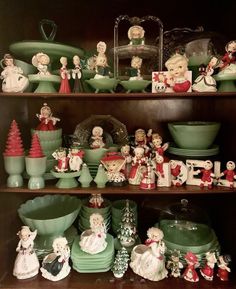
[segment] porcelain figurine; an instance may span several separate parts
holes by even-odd
[[[171,177],[170,164],[164,162],[164,158],[162,155],[156,154],[155,158],[152,160],[152,164],[154,168],[155,173],[157,176],[157,187],[170,187],[171,185]]]
[[[188,173],[186,165],[181,161],[175,160],[170,160],[170,165],[171,177],[171,181],[173,185],[178,187],[183,185],[186,182]]]
[[[69,150],[69,152],[67,156],[69,159],[69,166],[71,171],[80,171],[81,167],[81,166],[83,163],[83,161],[84,151],[83,151],[77,146],[72,146]]]
[[[48,67],[50,63],[50,59],[48,55],[42,52],[40,52],[35,55],[34,55],[32,59],[32,63],[38,70],[38,74],[42,76],[47,76],[52,74],[48,71]]]
[[[110,74],[110,68],[108,64],[107,58],[105,54],[98,54],[96,58],[96,64],[95,69],[96,73],[94,77],[94,79],[100,79],[109,78]]]
[[[110,152],[104,157],[100,160],[101,162],[104,166],[107,171],[108,182],[115,186],[121,186],[125,184],[126,182],[126,178],[124,174],[121,170],[124,166],[126,161],[125,158],[116,152]]]
[[[196,267],[200,266],[199,265],[197,256],[193,253],[191,252],[187,252],[184,258],[187,264],[187,266],[184,271],[183,276],[184,279],[191,282],[197,282],[199,281],[199,277],[196,270]]]
[[[228,42],[225,47],[226,52],[224,56],[222,57],[220,67],[221,73],[232,74],[236,74],[236,40],[231,40],[233,41]]]
[[[213,164],[210,160],[206,160],[204,163],[204,168],[200,170],[197,170],[198,175],[199,174],[201,173],[201,180],[200,187],[202,187],[207,186],[210,190],[213,186],[213,182],[215,175],[212,170],[213,166]]]
[[[152,72],[152,92],[155,93],[161,93],[165,92],[167,87],[166,80],[166,76],[164,72]]]
[[[181,270],[183,267],[182,261],[181,263],[180,260],[180,251],[176,251],[176,250],[171,254],[170,259],[167,263],[166,267],[171,270],[170,276],[174,277],[176,278],[181,276]]]
[[[169,145],[169,143],[166,143],[162,144],[163,141],[161,136],[157,133],[153,133],[152,136],[151,144],[152,148],[153,151],[157,154],[158,154],[162,156],[164,156],[164,152],[168,149]]]
[[[229,280],[229,276],[228,276],[231,271],[231,270],[228,266],[231,261],[231,256],[227,254],[228,255],[222,255],[218,257],[218,263],[217,261],[218,268],[217,275],[220,279],[222,281],[227,281]]]
[[[218,183],[222,183],[225,186],[230,188],[234,188],[234,184],[236,177],[235,167],[235,163],[232,161],[228,161],[226,164],[226,170],[220,173],[218,181]],[[225,177],[225,180],[220,179],[221,177]]]
[[[145,43],[145,41],[144,36],[145,32],[142,26],[136,25],[134,25],[130,27],[128,31],[128,37],[130,41],[129,45],[144,45]]]
[[[42,273],[42,276],[47,279],[53,281],[58,281],[65,278],[70,272],[71,268],[69,264],[70,250],[67,239],[64,237],[59,237],[53,240],[53,253],[48,254],[43,260],[42,265],[40,269]]]
[[[122,167],[122,171],[123,171],[126,178],[128,178],[129,174],[131,168],[132,156],[130,152],[130,145],[125,145],[121,147],[121,154],[125,159],[125,164],[123,168]]]
[[[207,252],[206,255],[206,263],[204,267],[200,269],[200,272],[201,274],[206,280],[211,281],[213,280],[214,274],[214,269],[215,265],[217,262],[216,255],[215,257],[215,252]]]
[[[192,90],[198,92],[216,92],[217,90],[216,82],[212,75],[216,72],[215,71],[219,64],[219,60],[217,57],[213,56],[210,60],[207,66],[206,67],[203,65],[199,67],[199,70],[200,74],[195,80],[192,86]]]
[[[48,103],[44,103],[42,108],[40,110],[40,114],[36,114],[37,118],[39,119],[40,123],[36,128],[36,130],[45,131],[51,131],[56,129],[56,123],[60,121],[60,119],[56,117],[53,117],[53,115],[51,109],[47,104]]]
[[[67,156],[67,152],[66,148],[62,148],[62,147],[58,149],[51,155],[57,160],[57,165],[54,167],[55,171],[60,172],[64,172],[68,171],[69,167],[69,157]]]
[[[71,78],[69,70],[67,68],[67,58],[65,57],[61,57],[60,60],[60,62],[62,65],[60,69],[61,82],[60,86],[59,93],[71,93],[71,87],[70,89],[69,79]]]
[[[188,66],[188,61],[186,57],[177,53],[166,61],[165,65],[168,71],[168,74],[166,82],[168,88],[169,87],[175,92],[187,92],[191,90],[191,81],[187,78]]]
[[[154,169],[150,163],[148,163],[146,169],[143,174],[143,178],[141,179],[140,186],[141,189],[152,190],[150,189],[155,189],[156,185],[155,181],[155,174]]]
[[[89,199],[89,207],[92,208],[100,208],[104,207],[104,200],[101,194],[92,194],[90,198]]]
[[[131,68],[129,70],[130,77],[129,78],[130,81],[135,80],[141,80],[144,78],[141,75],[141,69],[140,71],[142,64],[142,60],[141,58],[137,56],[133,56],[131,62]]]
[[[94,126],[96,127],[93,127],[92,131],[92,135],[90,141],[90,147],[94,149],[101,148],[105,146],[105,144],[103,140],[103,131],[102,127],[98,126]]]
[[[76,54],[73,58],[74,69],[72,69],[72,77],[74,80],[74,85],[73,92],[83,92],[84,90],[82,80],[82,69],[80,61],[80,57],[77,55]]]
[[[2,91],[5,92],[22,92],[26,90],[26,89],[29,85],[29,81],[27,77],[23,75],[23,70],[19,67],[14,64],[14,58],[9,54],[5,54],[3,59],[2,62],[3,71],[1,73],[1,79],[3,79],[2,86]]]
[[[151,138],[152,134],[152,129],[149,129],[147,135],[144,129],[137,129],[134,136],[135,138],[134,142],[136,147],[140,147],[144,148],[145,154],[146,155],[148,155],[150,149],[147,144],[148,144]]]
[[[166,249],[165,244],[162,239],[163,239],[163,232],[159,228],[151,227],[147,232],[148,239],[146,240],[145,245],[138,245],[133,248],[131,255],[131,259],[130,266],[135,273],[141,276],[146,279],[153,281],[160,281],[168,276],[168,272],[165,266],[165,258],[164,254]]]
[[[146,171],[146,167],[148,160],[149,159],[145,156],[144,149],[143,147],[136,147],[134,150],[134,157],[132,158],[131,169],[129,175],[129,180],[128,178],[129,183],[135,185],[139,185],[143,177],[143,173]]]
[[[81,235],[79,245],[80,243],[81,250],[85,252],[93,255],[101,252],[105,250],[107,246],[106,237],[106,229],[104,221],[103,216],[98,213],[93,213],[90,217],[90,229],[84,231]]]
[[[103,53],[103,56],[106,52],[107,46],[105,42],[101,41],[100,40],[97,44],[97,49],[98,55],[101,54],[102,55]]]
[[[37,230],[36,230],[32,232],[28,226],[22,226],[20,231],[16,234],[19,236],[20,241],[19,241],[17,246],[16,251],[18,254],[16,258],[13,271],[13,275],[17,277],[19,279],[25,279],[33,277],[38,274],[40,265],[38,259],[34,250],[34,238],[35,240],[37,234]]]

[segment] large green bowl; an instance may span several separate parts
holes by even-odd
[[[33,230],[37,230],[38,235],[43,236],[47,236],[51,239],[58,236],[63,236],[64,232],[72,225],[76,218],[78,214],[81,207],[81,200],[76,197],[67,195],[46,195],[41,197],[37,197],[22,204],[18,210],[19,216],[24,224],[28,226]]]
[[[179,147],[185,149],[207,149],[211,147],[216,137],[221,125],[219,122],[192,121],[185,122],[176,122],[168,123],[168,128],[173,139],[178,146]]]

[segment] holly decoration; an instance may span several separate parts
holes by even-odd
[[[31,147],[29,153],[29,155],[28,156],[32,158],[39,158],[44,157],[44,155],[41,147],[39,138],[37,134],[35,134],[37,133],[33,134],[31,142]]]
[[[124,207],[122,216],[120,224],[120,228],[118,229],[118,233],[117,237],[119,240],[122,246],[128,247],[132,246],[135,242],[137,238],[135,220],[134,213],[132,208],[130,208],[128,199],[126,202],[126,206]]]
[[[23,143],[21,138],[21,134],[16,121],[14,119],[11,124],[7,139],[6,146],[4,154],[4,156],[24,156],[24,152]]]
[[[117,253],[112,267],[111,269],[113,273],[116,278],[122,278],[126,271],[127,271],[128,267],[129,255],[125,247],[122,247]]]

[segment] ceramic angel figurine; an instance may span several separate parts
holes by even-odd
[[[102,127],[98,126],[95,126],[92,130],[92,134],[90,142],[91,142],[90,147],[94,149],[99,148],[101,148],[105,146],[105,144],[103,140],[103,131]]]
[[[69,82],[70,76],[71,78],[69,70],[67,68],[67,58],[65,57],[61,57],[60,60],[60,62],[62,65],[60,69],[61,82],[60,86],[59,93],[70,93],[71,91]]]
[[[63,237],[59,237],[53,240],[53,253],[51,253],[44,258],[42,263],[42,267],[40,269],[42,273],[42,276],[47,279],[53,281],[57,281],[62,279],[66,277],[70,272],[71,268],[69,264],[70,250],[69,246],[68,245],[67,239]]]
[[[144,129],[137,129],[134,136],[135,138],[134,142],[136,147],[140,147],[144,148],[144,150],[146,155],[148,154],[150,149],[147,144],[148,144],[152,134],[152,129],[149,129],[147,135]]]
[[[54,167],[55,171],[60,172],[64,172],[68,171],[69,167],[69,157],[67,156],[67,152],[66,148],[62,148],[57,149],[52,155],[58,162],[56,166]]]
[[[176,251],[176,250],[171,254],[170,259],[167,263],[167,264],[166,268],[171,270],[170,276],[174,277],[176,278],[181,276],[181,270],[183,267],[182,261],[181,263],[180,260],[180,251]]]
[[[56,123],[60,121],[60,119],[55,117],[53,117],[51,109],[47,104],[48,103],[44,103],[40,110],[40,114],[36,114],[37,118],[39,119],[40,123],[36,128],[36,130],[45,131],[51,131],[56,129]]]
[[[94,77],[94,79],[100,79],[109,78],[110,72],[110,68],[108,64],[107,58],[105,54],[98,54],[98,56],[96,58],[96,64],[95,68],[96,74]]]
[[[210,160],[206,160],[204,163],[204,168],[200,170],[197,170],[196,173],[199,174],[201,173],[201,180],[200,187],[202,187],[206,186],[210,189],[212,188],[213,180],[215,176],[212,170],[213,166],[213,164]]]
[[[73,58],[74,69],[72,69],[72,77],[74,80],[74,85],[73,92],[83,92],[84,90],[82,80],[82,69],[80,61],[80,57],[77,55],[76,54]]]
[[[129,45],[136,45],[145,44],[145,41],[144,36],[145,32],[142,26],[136,25],[134,25],[130,27],[128,31],[128,37],[130,41]]]
[[[129,71],[130,75],[129,81],[130,79],[130,81],[135,80],[141,80],[144,78],[141,76],[141,72],[142,60],[141,58],[137,56],[133,56],[131,62],[131,67]]]
[[[108,182],[115,186],[121,186],[125,184],[126,182],[126,178],[124,174],[121,170],[124,166],[126,161],[124,157],[119,154],[115,152],[110,152],[104,157],[100,160],[101,162],[104,166],[107,171]]]
[[[160,155],[163,156],[164,156],[164,152],[168,149],[169,145],[169,143],[166,143],[162,144],[163,141],[161,136],[157,133],[153,133],[152,136],[152,142],[151,140],[152,149],[155,153]]]
[[[32,232],[28,226],[22,226],[20,231],[16,234],[19,236],[20,240],[17,246],[16,250],[18,254],[16,258],[13,271],[13,275],[17,277],[19,279],[25,279],[30,278],[38,274],[39,268],[39,263],[38,259],[34,250],[34,240],[37,234],[37,230],[36,230]]]
[[[69,150],[69,152],[67,156],[69,159],[69,166],[71,171],[80,171],[81,167],[82,163],[83,165],[83,160],[82,160],[84,155],[84,151],[83,151],[77,146],[72,146]]]
[[[136,147],[134,150],[134,157],[132,158],[131,169],[129,175],[129,180],[128,178],[129,183],[135,185],[139,185],[143,177],[143,173],[146,171],[146,167],[148,160],[144,153],[144,148],[140,147]]]
[[[48,71],[48,67],[50,63],[50,59],[48,55],[42,52],[40,52],[35,55],[34,55],[32,59],[32,63],[38,70],[39,71],[38,74],[42,76],[47,76],[52,74]]]
[[[133,248],[131,255],[131,259],[130,266],[134,272],[139,275],[146,279],[153,281],[160,281],[168,276],[168,272],[165,266],[165,259],[164,254],[166,249],[165,244],[162,239],[163,239],[163,232],[159,228],[151,227],[147,232],[148,239],[146,240],[145,245],[138,245]]]
[[[104,207],[104,200],[101,194],[92,194],[90,198],[89,199],[89,207],[94,208],[100,208]]]
[[[90,217],[90,229],[84,231],[81,235],[80,241],[79,243],[82,251],[93,255],[101,252],[105,250],[107,246],[106,237],[106,229],[103,217],[101,214],[97,213],[93,213]]]
[[[12,56],[9,54],[5,54],[3,59],[2,62],[3,71],[1,73],[1,79],[3,79],[2,86],[2,91],[5,92],[23,92],[28,87],[29,83],[29,81],[27,77],[23,75],[23,70],[19,67],[14,64],[14,60]]]
[[[184,257],[187,263],[187,266],[184,271],[183,276],[184,279],[191,282],[197,282],[199,281],[199,277],[195,269],[195,268],[199,266],[198,260],[197,256],[193,253],[188,251]]]
[[[101,54],[102,55],[103,54],[104,55],[106,51],[107,47],[106,43],[102,41],[99,41],[97,44],[97,49],[98,55]]]
[[[122,169],[126,178],[128,178],[131,167],[132,157],[130,151],[130,147],[129,145],[125,145],[121,147],[121,154],[125,159],[125,164],[123,168]]]
[[[167,79],[166,81],[167,87],[169,87],[175,92],[188,92],[191,87],[191,82],[187,79],[186,74],[188,70],[188,61],[186,57],[177,53],[166,61],[165,65],[168,71]]]
[[[220,65],[220,70],[219,74],[236,74],[236,40],[231,40],[233,41],[228,42],[225,47],[226,52],[224,56],[222,57]]]
[[[215,257],[215,252],[207,252],[206,255],[206,263],[204,267],[200,269],[200,272],[201,274],[206,280],[211,281],[213,280],[214,273],[214,269],[215,265],[217,262],[216,255]]]
[[[235,165],[236,164],[232,161],[228,161],[226,164],[226,170],[222,171],[219,177],[225,176],[225,180],[227,181],[226,185],[231,188],[234,188],[234,182],[236,178]],[[219,181],[220,183],[220,180]]]
[[[192,86],[193,91],[200,92],[215,92],[217,91],[216,82],[212,75],[214,75],[213,74],[218,66],[219,66],[219,61],[217,57],[213,56],[210,60],[207,66],[200,66],[199,69],[200,74],[195,80]]]
[[[217,275],[220,279],[222,281],[228,281],[229,277],[228,276],[231,271],[231,270],[228,266],[231,261],[231,256],[229,255],[222,255],[218,257],[218,264],[217,262],[218,268]]]

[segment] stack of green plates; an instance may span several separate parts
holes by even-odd
[[[98,213],[102,215],[104,219],[104,222],[106,226],[107,232],[110,228],[111,224],[111,203],[109,200],[105,199],[104,200],[104,206],[100,208],[93,208],[88,206],[89,204],[89,199],[87,198],[82,200],[82,205],[81,209],[79,213],[78,227],[81,232],[85,231],[86,229],[90,229],[90,222],[89,224],[90,216],[94,213]]]
[[[79,243],[80,241],[80,236],[77,236],[75,240],[74,241],[71,252],[71,259],[73,264],[72,267],[77,271],[81,273],[86,273],[105,272],[109,271],[113,265],[115,252],[114,246],[114,242],[113,237],[109,234],[108,233],[106,238],[107,246],[105,250],[97,254],[92,255],[81,250]]]

